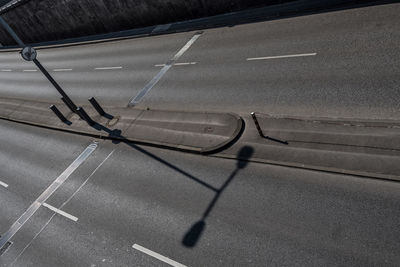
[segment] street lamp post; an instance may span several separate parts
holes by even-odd
[[[0,16],[0,23],[5,29],[12,37],[22,49],[21,54],[22,58],[27,61],[33,61],[35,64],[43,74],[55,88],[61,95],[64,101],[72,112],[77,113],[77,107],[74,103],[59,85],[52,77],[39,61],[37,58],[37,54],[36,50],[32,47],[26,46],[23,42],[5,20]]]

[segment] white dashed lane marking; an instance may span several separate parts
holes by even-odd
[[[68,71],[72,71],[72,69],[53,69],[54,72],[61,72]]]
[[[168,258],[158,253],[152,251],[137,244],[134,244],[132,247],[135,249],[144,253],[155,258],[168,264],[175,267],[186,267],[186,266]]]
[[[8,184],[4,183],[5,182],[0,181],[0,186],[7,188],[8,188]]]
[[[183,63],[178,63],[172,64],[175,66],[181,66],[194,65],[198,63],[196,62],[187,62]],[[157,64],[153,66],[157,67],[163,67],[167,65],[165,64]]]
[[[287,58],[300,57],[315,56],[318,54],[316,53],[307,53],[303,54],[297,54],[289,55],[271,56],[263,57],[247,58],[247,61],[261,60],[276,59]]]
[[[112,67],[98,67],[94,69],[96,70],[110,70],[121,69],[124,67],[120,66],[116,66]]]
[[[58,214],[63,216],[71,220],[76,222],[77,220],[78,222],[78,218],[61,210],[54,207],[46,203],[43,203],[43,206]]]
[[[276,59],[282,58],[305,57],[315,56],[318,54],[316,53],[307,53],[305,54],[301,54],[285,55],[277,56],[259,57],[255,57],[247,58],[247,61],[261,60]],[[198,63],[196,62],[189,62],[171,63],[175,60],[171,60],[172,62],[168,64],[157,64],[153,66],[158,67],[164,67],[168,68],[172,66],[184,66],[195,65]],[[184,51],[188,49],[193,42],[199,37],[199,35],[195,35],[189,42],[189,43],[185,45],[183,49],[177,53],[175,56],[176,60]],[[113,67],[101,67],[93,68],[96,70],[116,70],[123,69],[123,66],[115,66]],[[160,75],[154,79],[155,80],[149,83],[151,84],[147,87],[150,87],[156,83],[160,77],[161,76],[167,71],[167,69],[163,71],[162,70],[162,75]],[[53,71],[57,72],[68,71],[72,71],[72,69],[53,69]],[[3,72],[10,72],[14,70],[10,69],[1,69],[0,71]],[[24,72],[37,72],[37,70],[21,70]],[[147,89],[149,88],[144,88]]]

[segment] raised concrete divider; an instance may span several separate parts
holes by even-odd
[[[400,121],[385,121],[315,118],[277,117],[264,114],[256,114],[264,137],[260,136],[250,115],[241,117],[231,113],[192,112],[109,107],[105,107],[107,114],[101,117],[92,106],[87,105],[83,107],[97,124],[90,126],[76,114],[71,112],[65,105],[57,103],[57,107],[67,118],[67,123],[61,122],[49,108],[52,103],[0,98],[0,118],[58,130],[89,135],[101,138],[111,138],[115,140],[129,141],[206,154],[214,153],[216,157],[240,159],[239,152],[244,146],[252,146],[254,153],[250,161],[315,170],[400,181]]]
[[[260,136],[250,115],[243,118],[246,124],[246,128],[239,142],[218,154],[219,157],[237,158],[238,151],[244,146],[251,146],[255,150],[251,161],[255,161],[273,164],[325,171],[392,180],[400,180],[400,121],[387,121],[311,118],[277,117],[260,114],[256,114],[259,123],[264,135],[270,137],[270,139]]]
[[[68,121],[67,123],[62,122],[48,107],[53,103],[4,98],[0,98],[0,118],[54,129],[95,136],[136,142],[201,153],[209,153],[221,149],[236,140],[242,131],[243,123],[241,118],[237,115],[230,113],[192,112],[157,110],[143,110],[131,108],[105,107],[106,115],[101,117],[92,106],[84,105],[86,111],[97,124],[90,126],[76,114],[71,112],[64,104],[57,103],[58,109],[64,114]]]

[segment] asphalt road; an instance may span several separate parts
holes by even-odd
[[[396,266],[400,260],[398,249],[400,234],[398,225],[400,197],[398,183],[330,174],[208,157],[146,147],[100,141],[96,149],[22,227],[12,239],[13,243],[0,258],[1,266],[72,266],[168,266],[157,259],[138,250],[138,245],[188,266]],[[93,140],[89,138],[1,121],[0,187],[0,232],[5,233],[39,196]],[[205,227],[198,236],[195,231],[186,236],[194,224],[203,218]],[[50,210],[48,205],[68,214],[61,215]],[[222,189],[216,202],[212,204],[217,192],[213,189]],[[249,156],[252,148],[243,148]]]
[[[137,106],[163,109],[208,110],[247,113],[254,111],[271,114],[379,119],[398,119],[400,114],[399,96],[400,66],[398,47],[400,40],[398,17],[400,7],[399,3],[344,10],[333,12],[206,30],[175,63]],[[158,66],[166,63],[194,36],[194,32],[183,33],[87,45],[39,50],[39,58],[74,100],[84,102],[88,97],[95,96],[105,103],[118,106],[125,105],[155,77],[162,67]],[[23,61],[18,53],[0,52],[0,96],[58,101],[57,93],[31,63]],[[251,58],[289,56],[301,54],[314,54],[307,56],[247,60]]]
[[[398,246],[400,239],[399,183],[225,159],[100,140],[0,120],[0,235],[5,236],[11,229],[16,231],[7,250],[0,252],[0,266],[310,266],[399,266]],[[152,80],[168,62],[174,64],[148,92],[136,106],[163,109],[204,110],[244,113],[252,111],[272,114],[389,119],[399,119],[399,60],[397,47],[400,39],[398,19],[400,3],[312,15],[204,31],[174,62],[170,61],[196,33],[192,32],[87,45],[39,50],[39,58],[77,103],[95,95],[105,105],[125,106]],[[58,96],[31,63],[23,62],[18,53],[0,52],[0,97],[58,101]],[[244,146],[240,152],[242,157],[251,157],[254,148]],[[96,147],[90,155],[79,157],[92,144]]]

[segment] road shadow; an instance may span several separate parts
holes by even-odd
[[[240,170],[245,168],[248,163],[248,159],[250,159],[254,152],[253,148],[249,146],[245,146],[238,152],[238,158],[242,159],[244,160],[238,160],[236,168],[231,174],[221,187],[216,191],[214,197],[203,214],[201,219],[195,223],[193,225],[189,230],[184,236],[182,242],[183,245],[190,248],[195,246],[200,238],[206,226],[206,219],[210,214],[221,195],[232,181],[239,171]]]
[[[136,145],[120,134],[123,132],[119,129],[112,130],[96,122],[93,126],[93,128],[104,131],[108,133],[110,138],[114,144],[123,143],[136,150],[144,154],[161,163],[188,178],[197,183],[215,192],[219,191],[218,189],[207,183],[175,165],[150,152],[143,148]]]
[[[201,218],[187,231],[182,240],[182,244],[186,247],[192,248],[196,245],[200,238],[206,227],[206,220],[212,211],[222,194],[229,185],[240,170],[244,169],[247,165],[254,152],[253,148],[249,146],[242,147],[238,153],[237,158],[238,158],[236,167],[230,175],[224,182],[221,187],[217,188],[207,183],[175,165],[136,145],[123,136],[121,130],[117,129],[112,130],[96,122],[92,127],[100,131],[104,131],[108,133],[110,138],[114,144],[123,143],[161,163],[188,178],[214,192],[215,194]]]

